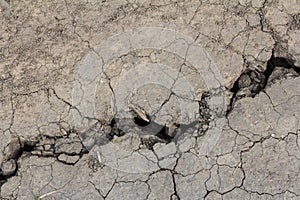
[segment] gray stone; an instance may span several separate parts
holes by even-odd
[[[78,154],[82,151],[82,147],[83,148],[79,139],[77,138],[61,138],[63,139],[58,139],[55,144],[55,153],[59,154],[61,153],[74,154]]]
[[[1,174],[4,176],[8,176],[12,175],[16,172],[17,166],[16,161],[12,159],[11,160],[5,161],[2,163],[1,168]]]

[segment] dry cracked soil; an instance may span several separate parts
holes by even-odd
[[[300,0],[81,0],[0,0],[0,200],[21,199],[27,200],[82,199],[157,199],[183,200],[188,199],[227,200],[231,199],[266,200],[300,200]]]

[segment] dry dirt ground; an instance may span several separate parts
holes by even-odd
[[[98,199],[182,199],[212,199],[242,199],[281,200],[300,199],[300,4],[299,0],[104,0],[0,0],[0,189],[0,199]]]

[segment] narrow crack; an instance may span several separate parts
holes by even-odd
[[[174,192],[171,197],[173,200],[175,196],[175,199],[180,200],[180,197],[178,193],[177,188],[175,176],[176,172],[173,170],[170,171],[172,174],[173,190]],[[178,163],[178,160],[180,159],[177,159],[173,169],[174,169],[177,167]]]

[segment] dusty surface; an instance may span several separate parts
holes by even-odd
[[[28,1],[0,0],[0,185],[0,199],[203,199],[300,199],[300,5],[298,0],[287,1],[283,0],[195,1],[136,1],[132,0],[100,1]]]

